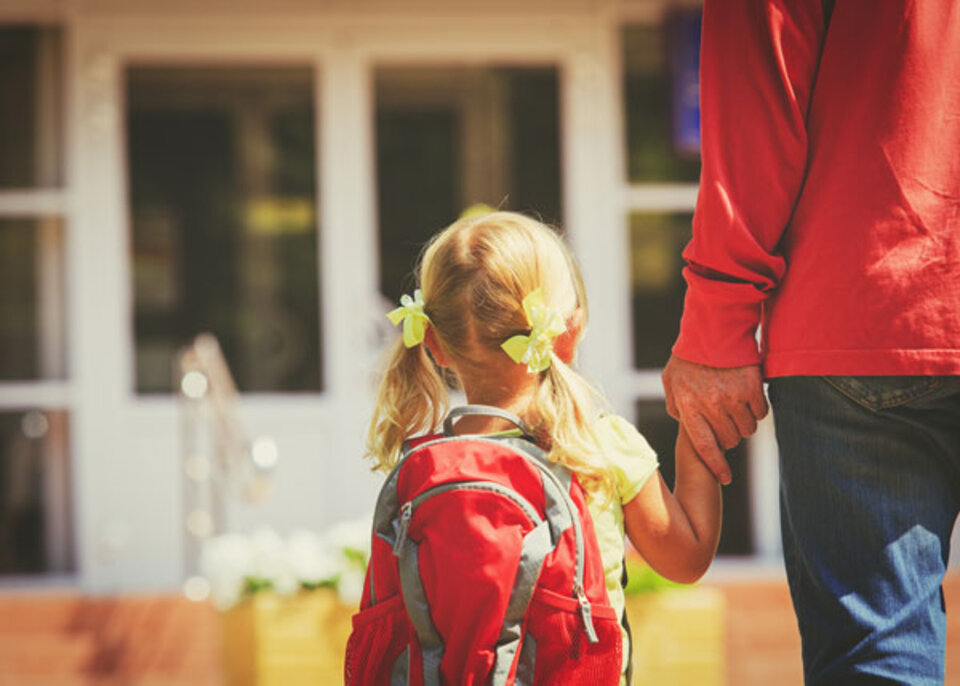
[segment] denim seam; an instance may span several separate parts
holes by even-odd
[[[877,412],[895,407],[901,406],[939,390],[942,385],[942,380],[936,377],[932,378],[930,384],[913,390],[909,392],[904,392],[892,399],[884,401],[873,402],[850,391],[843,385],[838,383],[830,376],[820,376],[828,384],[846,397],[861,406],[873,412]]]
[[[791,566],[797,571],[795,583],[789,585],[793,602],[795,609],[795,619],[799,628],[801,622],[800,611],[804,607],[803,602],[805,594],[803,587],[804,583],[804,574],[798,570],[801,564],[805,565],[805,561],[801,561],[799,544],[794,533],[790,534],[791,545],[784,547],[783,551],[785,567],[788,568]],[[801,655],[803,652],[803,638],[801,634]],[[786,516],[784,512],[782,516]]]

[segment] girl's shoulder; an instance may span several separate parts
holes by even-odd
[[[621,416],[612,414],[607,414],[600,417],[594,425],[594,430],[602,448],[608,453],[614,453],[647,458],[657,459],[656,453],[645,438],[631,422]]]
[[[594,427],[595,434],[614,479],[617,495],[621,503],[627,503],[636,496],[650,477],[655,473],[659,466],[657,455],[648,442],[631,422],[618,415],[605,415],[598,419]]]

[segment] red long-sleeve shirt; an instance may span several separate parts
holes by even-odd
[[[825,374],[960,374],[960,3],[947,0],[705,0],[701,52],[701,121],[702,171],[692,239],[685,251],[687,292],[681,330],[673,352],[680,358],[722,368],[763,362],[766,376]],[[755,331],[762,319],[760,351]]]

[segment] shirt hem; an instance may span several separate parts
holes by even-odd
[[[764,354],[763,371],[765,378],[789,376],[812,376],[869,375],[883,376],[906,375],[960,375],[960,349],[887,349],[883,350],[823,350],[779,352],[773,351]]]

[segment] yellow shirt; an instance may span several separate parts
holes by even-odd
[[[592,518],[601,556],[609,599],[618,616],[622,616],[625,608],[625,598],[621,584],[625,532],[622,506],[630,502],[660,467],[656,453],[631,422],[617,415],[607,415],[598,420],[594,428],[614,478],[614,501],[602,498],[588,498],[588,508]],[[621,628],[624,644],[622,675],[626,670],[628,638]],[[519,431],[510,430],[493,435],[520,435]]]
[[[630,502],[640,491],[659,466],[657,455],[646,440],[629,421],[617,415],[609,415],[600,419],[595,429],[614,477],[615,503],[601,498],[588,499],[588,508],[592,517],[602,559],[609,599],[618,616],[622,615],[626,603],[621,583],[625,531],[622,506]],[[626,668],[627,652],[626,635],[624,631],[624,673]]]

